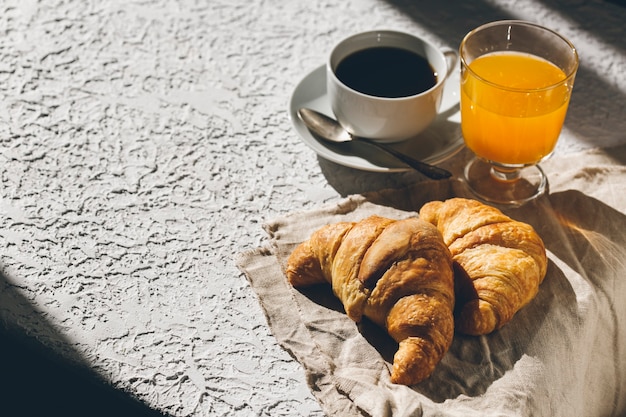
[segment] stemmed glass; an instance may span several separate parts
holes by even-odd
[[[476,155],[465,168],[465,179],[471,190],[480,198],[486,201],[501,204],[520,205],[544,193],[547,188],[547,177],[537,164],[552,154],[564,122],[579,61],[577,52],[572,43],[554,31],[529,22],[509,20],[489,23],[475,29],[467,34],[460,45],[461,77],[461,124],[465,145]]]

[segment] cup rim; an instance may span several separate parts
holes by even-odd
[[[356,33],[342,39],[334,45],[327,57],[326,64],[327,73],[330,74],[335,82],[352,93],[370,99],[374,99],[384,101],[391,101],[395,102],[411,100],[431,93],[442,85],[448,77],[447,74],[449,70],[444,53],[435,45],[431,42],[421,37],[402,31],[386,29],[373,30]],[[420,93],[399,97],[390,97],[378,96],[364,93],[354,89],[346,84],[338,78],[332,65],[332,59],[336,50],[345,43],[359,37],[364,37],[377,34],[380,35],[391,35],[400,36],[421,42],[439,54],[446,67],[444,72],[441,77],[437,70],[437,82],[432,87]],[[358,49],[350,53],[352,53],[366,48]],[[413,49],[409,51],[415,52]]]
[[[577,50],[571,41],[556,31],[539,24],[527,21],[514,19],[512,20],[500,20],[487,23],[477,27],[466,34],[460,43],[458,57],[462,67],[471,74],[475,78],[488,85],[504,90],[522,93],[547,91],[555,88],[559,86],[570,82],[576,74],[580,63]],[[528,26],[536,28],[552,34],[559,38],[567,44],[574,55],[575,61],[573,68],[568,72],[563,80],[540,88],[520,88],[510,87],[485,79],[472,70],[466,60],[462,52],[463,47],[471,36],[478,32],[491,27],[498,26],[513,25]]]

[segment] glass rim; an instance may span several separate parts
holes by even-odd
[[[579,56],[576,48],[570,40],[556,31],[546,27],[532,22],[521,20],[500,20],[498,21],[490,22],[477,27],[466,34],[461,43],[459,49],[459,60],[462,66],[476,78],[482,82],[497,88],[513,92],[525,93],[532,92],[540,92],[550,90],[567,83],[573,78],[577,72],[579,65]],[[513,25],[526,26],[537,28],[553,35],[557,37],[567,44],[574,57],[574,65],[564,79],[556,83],[546,86],[538,88],[523,88],[509,87],[486,79],[478,74],[470,68],[463,53],[463,48],[469,38],[476,33],[490,27],[497,26]],[[528,55],[534,55],[529,53]]]

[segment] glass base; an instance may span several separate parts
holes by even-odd
[[[536,198],[547,191],[547,179],[541,168],[537,165],[518,168],[497,166],[475,157],[466,165],[464,173],[466,182],[470,190],[479,198],[487,202],[505,205],[518,206]]]

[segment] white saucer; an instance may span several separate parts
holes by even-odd
[[[304,142],[323,158],[348,167],[375,172],[398,172],[410,170],[406,165],[375,147],[362,142],[332,143],[320,140],[313,136],[297,115],[298,109],[304,107],[315,109],[329,116],[333,115],[327,95],[325,66],[322,65],[303,78],[294,90],[289,105],[289,115],[296,130]],[[439,114],[431,126],[416,137],[391,145],[396,149],[430,164],[438,164],[456,154],[463,146],[460,124],[459,91],[460,76],[458,71],[454,71],[446,82]]]

